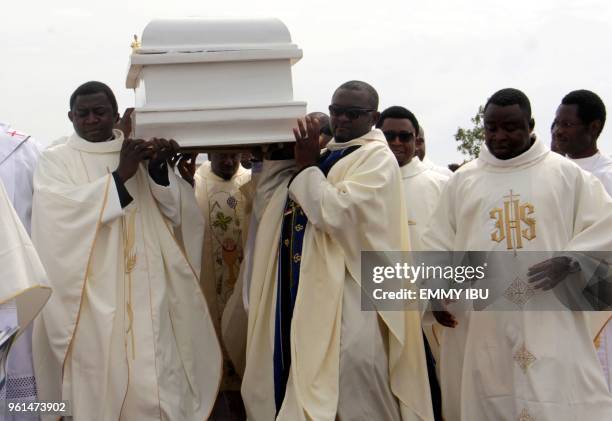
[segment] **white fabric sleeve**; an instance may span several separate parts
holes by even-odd
[[[310,223],[323,230],[331,234],[331,230],[327,230],[327,225],[323,213],[324,207],[322,205],[326,188],[329,188],[330,192],[338,199],[331,204],[337,205],[340,211],[344,210],[341,201],[348,194],[331,186],[322,172],[318,167],[314,166],[303,169],[292,181],[289,188],[289,196],[298,203],[304,210]]]
[[[168,165],[168,174],[169,186],[164,186],[157,184],[149,175],[149,182],[152,194],[160,206],[162,212],[172,223],[176,227],[180,226],[181,221],[180,202],[180,192],[176,175]]]
[[[103,211],[101,219],[101,223],[107,224],[124,215],[124,212],[121,206],[119,195],[115,181],[111,175],[110,185],[109,185],[107,201]]]

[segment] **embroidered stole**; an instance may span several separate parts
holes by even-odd
[[[279,249],[275,326],[274,351],[274,382],[276,410],[278,415],[284,398],[291,362],[290,334],[292,316],[298,289],[300,268],[304,235],[308,220],[300,205],[288,197],[284,208]],[[337,150],[332,152],[328,151],[321,156],[317,164],[318,168],[327,176],[332,167],[341,159],[360,147],[353,146],[348,148]]]

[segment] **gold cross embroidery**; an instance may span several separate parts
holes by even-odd
[[[519,366],[525,374],[531,365],[536,361],[536,357],[526,348],[525,344],[523,344],[518,351],[514,354],[513,359]]]

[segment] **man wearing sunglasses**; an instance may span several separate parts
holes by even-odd
[[[377,124],[377,128],[381,129],[388,143],[389,147],[395,156],[400,167],[406,200],[411,250],[418,251],[423,250],[421,236],[438,202],[442,189],[448,178],[430,169],[415,156],[415,141],[416,135],[419,131],[419,122],[412,112],[401,106],[392,106],[383,111]],[[441,402],[440,391],[436,375],[435,362],[438,358],[438,346],[432,325],[429,324],[423,328],[429,342],[426,347],[429,376],[435,416],[437,420],[441,418]]]
[[[319,142],[320,121],[308,117],[294,129],[296,173],[288,184],[274,192],[262,217],[256,241],[250,293],[247,362],[242,390],[249,418],[256,420],[293,420],[316,419],[376,420],[433,419],[419,312],[399,312],[383,317],[378,312],[361,310],[361,250],[405,250],[408,246],[407,220],[399,168],[381,131],[372,128],[378,119],[378,94],[367,82],[351,81],[342,85],[335,91],[329,108],[331,128],[334,137],[322,155]]]
[[[408,219],[411,250],[422,250],[421,236],[434,209],[437,204],[440,194],[448,178],[441,174],[430,169],[415,156],[415,140],[420,127],[416,118],[413,113],[401,106],[393,106],[383,111],[376,127],[382,130],[390,148],[395,156],[400,167],[408,211]],[[411,205],[418,201],[418,206]]]

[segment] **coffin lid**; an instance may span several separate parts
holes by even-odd
[[[134,89],[138,84],[138,76],[143,65],[209,62],[290,59],[292,64],[298,61],[302,56],[302,52],[291,40],[290,34],[283,22],[275,18],[245,19],[182,18],[178,19],[159,19],[151,21],[144,29],[140,47],[133,50],[130,60],[126,86]]]

